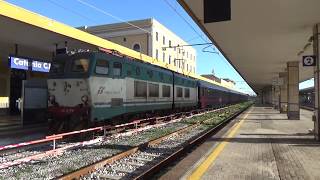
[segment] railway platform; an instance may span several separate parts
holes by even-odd
[[[160,179],[264,179],[320,179],[320,143],[316,141],[310,131],[314,125],[312,118],[313,112],[306,110],[300,110],[301,117],[300,120],[288,120],[286,114],[282,114],[270,107],[258,107],[256,106],[249,109],[242,114],[234,121],[217,134],[208,139],[201,145],[184,158],[167,172],[162,175]]]

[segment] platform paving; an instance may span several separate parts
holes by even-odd
[[[281,114],[277,111],[269,107],[252,107],[239,116],[234,122],[230,124],[220,132],[209,139],[173,166],[167,172],[162,174],[160,179],[190,179],[190,175],[213,153],[222,142],[227,142],[223,149],[214,160],[209,167],[201,177],[201,179],[233,179],[257,180],[280,179],[312,179],[316,180],[320,179],[320,142],[315,141],[313,136],[309,130],[313,128],[313,123],[312,118],[313,112],[308,110],[300,110],[301,120],[288,120],[286,114]],[[244,121],[236,132],[234,136],[226,138],[237,124],[240,119]]]
[[[210,141],[223,142],[229,142],[203,175],[201,179],[291,179],[320,179],[320,144],[314,140],[313,135],[308,131],[313,128],[312,115],[312,111],[301,110],[301,120],[288,120],[286,114],[281,114],[277,111],[269,107],[252,107],[249,112],[243,123],[234,136],[230,138],[211,138]],[[195,166],[190,169],[189,174],[198,167]],[[202,163],[198,161],[198,165]]]

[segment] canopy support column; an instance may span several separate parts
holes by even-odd
[[[283,72],[279,73],[279,78],[282,79],[282,83],[283,82],[281,86],[280,87],[280,113],[286,113],[287,111],[287,102],[288,104],[287,97],[288,97],[287,92],[288,94],[287,88],[288,84],[287,86],[288,81],[287,83],[288,73],[286,72]]]
[[[300,115],[299,96],[299,62],[297,61],[293,61],[291,62],[287,62],[287,69],[288,73],[287,80],[287,96],[288,104],[287,113],[288,119],[300,119]]]
[[[313,30],[313,50],[314,54],[316,57],[316,65],[314,73],[314,78],[315,96],[315,101],[314,116],[315,114],[314,129],[315,139],[318,140],[320,140],[320,120],[319,122],[320,114],[319,108],[320,94],[320,85],[319,80],[320,82],[320,76],[319,72],[320,68],[319,61],[319,24],[315,24]]]

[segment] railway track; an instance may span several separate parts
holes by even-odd
[[[73,146],[57,153],[49,154],[40,158],[5,168],[0,170],[0,179],[53,179],[59,177],[63,179],[72,179],[71,174],[76,173],[76,178],[96,179],[91,177],[97,176],[103,178],[114,177],[113,179],[128,177],[139,177],[139,170],[143,169],[143,172],[148,172],[150,166],[154,166],[161,161],[172,155],[172,153],[180,151],[185,145],[185,143],[190,141],[204,132],[209,128],[205,123],[214,113],[224,114],[227,108],[224,108],[195,115],[189,114],[189,117],[147,126],[143,127],[138,130],[117,133],[107,137],[100,137],[77,146]],[[93,173],[88,176],[84,175],[102,167],[106,167],[99,170],[106,173]],[[38,153],[29,152],[24,156],[36,156]],[[85,174],[83,168],[94,167]],[[57,147],[59,148],[68,147],[68,142]],[[16,160],[21,160],[21,154],[16,154]],[[8,161],[8,157],[1,156],[3,159],[7,158],[4,162]],[[97,165],[97,162],[103,162],[103,165]],[[201,120],[201,117],[205,118]]]
[[[126,151],[109,158],[66,175],[59,177],[61,179],[80,179],[84,180],[99,179],[143,179],[147,178],[175,159],[183,154],[188,149],[196,145],[212,133],[217,131],[223,127],[232,119],[246,109],[246,108],[234,113],[225,120],[220,122],[213,128],[209,126],[205,125],[205,123],[208,119],[196,123],[179,130],[146,143],[132,148]]]

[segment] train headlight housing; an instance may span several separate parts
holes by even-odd
[[[87,102],[88,104],[88,96],[87,95],[83,95],[81,98],[81,101],[86,104]]]
[[[56,103],[55,102],[55,96],[54,95],[50,95],[49,98],[49,102],[52,104]]]

